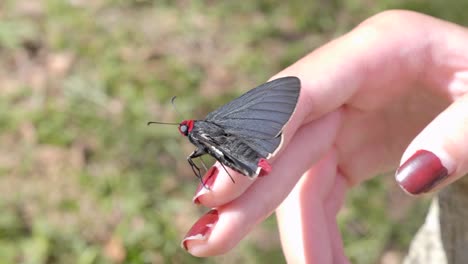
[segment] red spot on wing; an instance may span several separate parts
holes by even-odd
[[[266,159],[262,158],[261,158],[258,163],[258,167],[262,168],[261,169],[260,174],[259,172],[259,177],[261,177],[265,176],[271,172],[272,168],[268,161]]]

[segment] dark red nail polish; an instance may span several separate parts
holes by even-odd
[[[444,166],[439,158],[432,152],[425,150],[419,150],[414,154],[403,164],[399,168],[396,174],[396,178],[401,187],[409,193],[412,194],[421,194],[430,191],[444,179],[448,176],[448,170]]]
[[[218,210],[214,209],[213,209],[201,217],[192,227],[185,236],[182,242],[182,247],[186,250],[188,250],[187,243],[188,241],[193,240],[206,240],[207,237],[211,231],[213,229],[219,218]]]
[[[219,170],[216,166],[212,166],[203,177],[202,180],[203,184],[201,183],[198,185],[195,196],[192,200],[194,204],[200,204],[199,200],[198,198],[207,192],[213,185],[217,177]]]

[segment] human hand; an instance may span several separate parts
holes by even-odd
[[[199,188],[194,201],[208,207],[216,208],[201,218],[188,233],[182,244],[195,256],[210,256],[224,253],[231,249],[256,225],[276,210],[283,248],[287,261],[293,263],[347,263],[335,217],[343,203],[346,190],[373,176],[394,171],[401,159],[403,165],[397,174],[397,181],[407,193],[418,194],[436,190],[454,181],[468,172],[468,32],[466,28],[417,13],[402,11],[388,11],[368,19],[351,32],[331,42],[300,60],[274,77],[295,76],[301,78],[302,88],[296,111],[285,129],[285,142],[282,150],[272,163],[273,169],[269,175],[252,181],[248,177],[229,171],[237,183],[233,184],[223,168],[212,167],[204,178],[210,190]]]

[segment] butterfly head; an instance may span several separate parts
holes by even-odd
[[[192,131],[194,123],[194,121],[192,120],[185,120],[180,123],[178,128],[180,133],[185,136],[189,136],[187,135]]]

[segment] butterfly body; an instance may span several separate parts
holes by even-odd
[[[283,139],[282,129],[289,120],[295,109],[300,91],[300,80],[296,77],[284,77],[264,84],[251,90],[238,98],[212,112],[203,120],[185,120],[179,124],[179,131],[182,135],[187,136],[189,140],[197,148],[187,157],[188,161],[197,177],[201,177],[200,170],[192,160],[208,153],[224,165],[244,175],[253,178],[269,172],[271,167],[267,160],[273,156],[280,147]]]
[[[194,127],[186,134],[189,140],[196,148],[188,158],[189,162],[194,170],[195,174],[199,175],[199,171],[191,160],[207,153],[228,167],[240,173],[250,177],[254,177],[258,175],[258,163],[264,157],[249,146],[249,144],[234,135],[228,133],[221,127],[211,122],[201,120],[192,121]]]

